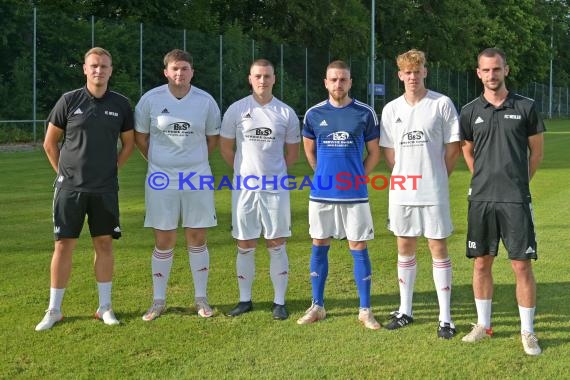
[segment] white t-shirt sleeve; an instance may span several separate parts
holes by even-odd
[[[383,108],[380,124],[380,136],[379,145],[383,147],[390,148],[394,148],[390,116],[390,107],[387,106]]]
[[[135,124],[135,130],[140,133],[150,134],[150,127],[151,123],[150,116],[150,103],[147,96],[143,96],[139,101],[135,108],[134,118]]]
[[[287,123],[287,127],[285,139],[285,144],[294,144],[299,143],[301,139],[300,132],[301,133],[299,120],[293,109],[290,108],[288,109],[289,113]]]
[[[236,108],[235,103],[229,106],[224,115],[221,123],[220,136],[225,138],[232,139],[236,139],[236,111],[235,113]]]
[[[212,100],[208,102],[208,111],[206,120],[205,133],[207,136],[218,135],[220,134],[221,117],[221,113],[219,108],[215,101]]]
[[[451,143],[455,142],[460,141],[460,132],[458,115],[456,110],[450,98],[445,97],[443,102],[441,104],[442,109],[441,110],[443,118],[444,136],[443,134],[445,144]]]

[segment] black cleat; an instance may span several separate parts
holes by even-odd
[[[273,303],[272,313],[274,321],[275,320],[285,320],[287,319],[289,315],[285,305],[281,305],[279,304]]]
[[[393,311],[390,315],[391,320],[384,327],[389,330],[394,330],[399,328],[404,327],[412,323],[413,323],[413,318],[405,314],[401,313],[397,311]]]
[[[441,322],[438,325],[437,334],[439,338],[448,339],[450,339],[454,337],[456,333],[456,329],[449,323],[443,323],[443,326]]]
[[[240,302],[231,310],[227,313],[227,316],[235,317],[240,315],[244,313],[250,312],[253,308],[253,306],[252,301],[249,301],[245,302]]]

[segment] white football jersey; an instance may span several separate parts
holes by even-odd
[[[392,172],[391,184],[389,196],[390,203],[404,205],[434,205],[449,202],[448,177],[445,161],[445,144],[460,141],[458,114],[452,102],[448,97],[433,91],[428,91],[425,97],[413,106],[407,103],[403,95],[387,104],[382,111],[380,141],[380,147],[394,148],[395,158],[395,165]],[[414,180],[412,176],[421,176],[421,178],[416,177],[414,190]]]
[[[298,117],[293,109],[275,97],[267,104],[262,106],[250,95],[235,102],[228,108],[223,117],[220,136],[229,139],[235,139],[237,147],[234,162],[234,176],[246,177],[253,176],[270,180],[276,177],[281,179],[288,174],[284,155],[284,144],[295,144],[300,142],[300,126]],[[283,190],[279,181],[276,189],[273,185],[260,186],[259,190]]]
[[[208,150],[206,136],[218,135],[220,127],[220,110],[213,97],[206,92],[194,86],[190,90],[183,98],[179,99],[172,95],[166,83],[149,91],[142,96],[135,109],[135,131],[150,134],[148,157],[148,175],[158,172],[166,173],[170,181],[169,189],[178,189],[178,180],[181,173],[185,178],[192,172],[196,173],[192,178],[192,182],[198,181],[199,176],[211,176],[211,172],[208,159]]]

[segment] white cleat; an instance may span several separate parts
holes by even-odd
[[[104,306],[100,306],[96,312],[95,314],[95,318],[101,320],[107,325],[117,325],[121,322],[116,318],[112,309],[110,305],[106,305]]]
[[[521,335],[524,350],[526,354],[533,356],[540,355],[542,351],[538,343],[538,340],[535,334],[527,332],[528,331],[523,331]]]
[[[36,325],[35,330],[36,331],[41,331],[50,329],[54,324],[63,320],[63,316],[60,310],[48,309],[44,317],[41,321],[41,322]]]

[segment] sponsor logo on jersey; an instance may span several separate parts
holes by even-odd
[[[58,182],[60,183],[64,181],[64,176],[60,175],[57,180],[57,182]]]
[[[177,131],[185,131],[190,130],[191,126],[190,123],[186,122],[174,122],[169,125],[169,128],[170,126],[172,130]]]
[[[344,131],[340,131],[338,132],[334,132],[328,135],[327,134],[327,138],[331,138],[334,141],[344,141],[348,139],[349,137],[349,133]]]
[[[320,124],[319,125],[319,126],[324,127],[328,126],[328,122],[327,124],[326,120],[322,120]]]
[[[476,119],[474,124],[477,124],[482,123],[485,121],[479,116],[478,115],[477,119]]]
[[[427,142],[427,140],[424,132],[423,131],[413,130],[415,131],[410,131],[403,134],[400,143],[400,145],[404,147],[407,146],[413,146],[422,145]]]
[[[509,114],[505,114],[504,117],[506,119],[521,120],[521,115],[515,115]]]
[[[83,114],[82,110],[79,108],[77,108],[73,113],[73,115],[79,115]]]
[[[275,140],[275,136],[272,136],[273,132],[274,131],[270,128],[266,127],[258,127],[260,128],[256,128],[248,130],[244,135],[249,141],[253,141],[266,142]]]
[[[269,128],[257,128],[254,130],[256,136],[269,136],[272,134],[272,130]]]
[[[119,113],[117,112],[105,110],[104,113],[105,115],[109,116],[118,117],[119,115]]]
[[[413,141],[422,140],[424,136],[424,132],[422,131],[412,131],[405,133],[402,137],[402,141]]]
[[[167,108],[165,108],[160,112],[163,114],[169,114],[169,112]]]

